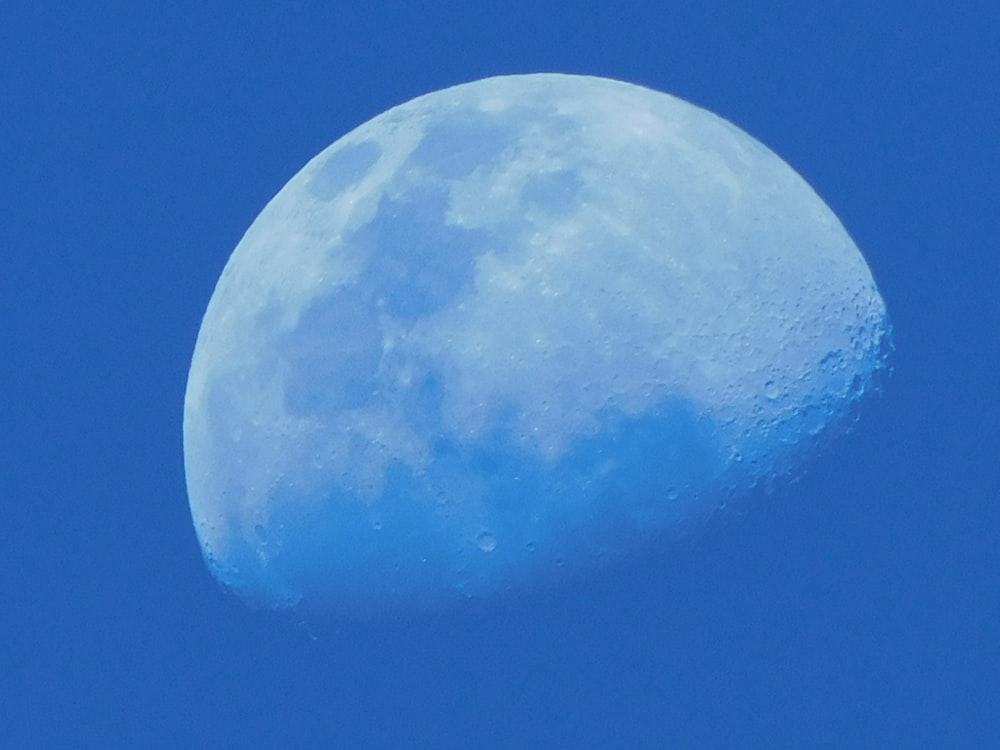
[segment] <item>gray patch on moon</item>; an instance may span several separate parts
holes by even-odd
[[[521,190],[521,202],[530,208],[538,208],[552,216],[563,216],[571,214],[578,209],[579,197],[585,184],[578,171],[565,169],[557,171],[533,175]]]
[[[284,403],[287,410],[296,415],[330,413],[337,409],[354,409],[366,404],[372,399],[374,378],[383,352],[382,342],[371,333],[377,326],[374,305],[354,290],[344,290],[316,301],[304,311],[294,329],[280,337],[275,344],[275,350],[287,367],[284,382]]]
[[[376,216],[348,240],[380,248],[379,252],[371,256],[357,283],[360,289],[377,290],[378,298],[373,300],[378,308],[408,323],[448,306],[471,282],[476,258],[484,242],[483,232],[445,223],[448,201],[446,193],[428,187],[404,201],[383,197]]]
[[[335,198],[345,189],[361,181],[370,168],[377,162],[381,154],[381,148],[374,141],[365,141],[355,145],[346,146],[331,154],[309,183],[309,189],[315,197],[324,200]]]
[[[477,169],[487,168],[497,160],[504,151],[517,142],[520,135],[519,128],[513,127],[503,118],[473,110],[458,110],[450,118],[429,124],[420,143],[411,155],[410,162],[414,167],[427,170],[443,179],[456,179],[465,177]]]

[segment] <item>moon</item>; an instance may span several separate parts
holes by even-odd
[[[348,133],[316,156],[268,203],[231,254],[208,305],[193,354],[184,404],[184,458],[191,514],[207,565],[221,584],[254,607],[310,611],[356,619],[415,614],[542,588],[641,552],[765,483],[800,471],[820,444],[850,427],[862,396],[875,389],[891,348],[890,320],[866,262],[838,219],[802,178],[772,152],[731,123],[672,96],[620,81],[576,75],[538,74],[495,77],[438,91],[393,108]]]

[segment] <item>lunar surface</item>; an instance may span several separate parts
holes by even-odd
[[[674,97],[630,84],[592,77],[540,74],[492,78],[428,94],[386,112],[339,139],[303,167],[259,214],[226,265],[204,316],[190,370],[184,409],[184,451],[191,512],[207,564],[221,584],[254,606],[304,609],[353,619],[415,613],[537,589],[646,549],[758,485],[799,471],[822,441],[845,430],[886,364],[890,343],[889,319],[869,269],[842,225],[810,187],[776,155],[732,124]]]

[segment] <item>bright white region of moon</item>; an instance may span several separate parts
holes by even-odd
[[[806,183],[774,153],[728,122],[667,94],[616,81],[582,76],[540,74],[492,78],[431,93],[387,111],[334,142],[295,175],[257,217],[226,265],[204,316],[190,370],[184,409],[185,468],[193,520],[208,566],[220,583],[254,606],[306,609],[355,619],[427,611],[457,602],[533,590],[636,552],[770,479],[797,471],[820,441],[850,426],[860,397],[873,389],[892,343],[887,313],[864,259],[836,217]]]

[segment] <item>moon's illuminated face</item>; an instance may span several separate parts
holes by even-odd
[[[387,112],[343,137],[312,160],[262,211],[228,262],[205,314],[190,371],[184,417],[185,464],[193,519],[209,565],[220,581],[250,602],[281,607],[295,604],[355,617],[429,609],[462,599],[531,588],[632,551],[683,521],[703,516],[761,479],[794,470],[819,437],[839,429],[884,362],[889,337],[886,311],[864,260],[836,218],[804,181],[764,146],[716,116],[670,96],[620,82],[580,76],[531,75],[493,78],[429,94]]]

